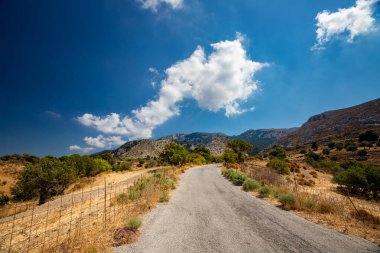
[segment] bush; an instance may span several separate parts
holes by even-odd
[[[212,162],[213,158],[209,149],[203,146],[199,147],[198,147],[194,149],[193,153],[195,153],[200,155],[206,160],[204,161],[208,163]]]
[[[359,135],[359,142],[366,141],[373,143],[377,141],[378,141],[379,137],[374,131],[370,130],[367,131]]]
[[[267,197],[270,193],[270,188],[267,186],[264,186],[260,187],[258,191],[261,197]]]
[[[335,147],[335,142],[330,142],[328,145],[329,150],[330,149],[334,149]]]
[[[341,151],[343,149],[344,145],[341,143],[337,143],[335,146],[336,150]]]
[[[128,197],[129,196],[125,193],[122,193],[118,195],[117,200],[118,203],[125,203],[127,201]]]
[[[244,182],[242,186],[244,191],[251,191],[256,189],[261,185],[256,181],[252,179],[248,178],[247,178]]]
[[[10,198],[6,195],[0,195],[0,206],[3,206],[7,204],[10,200]]]
[[[161,153],[159,157],[159,160],[164,163],[174,165],[178,165],[182,166],[183,165],[187,162],[189,153],[187,149],[181,145],[173,142],[168,144],[167,144],[164,149]]]
[[[241,172],[232,170],[233,169],[228,169],[223,171],[223,175],[233,183],[234,185],[241,186],[247,178],[247,176]]]
[[[301,149],[303,150],[300,150],[300,154],[306,154],[306,150],[305,149]]]
[[[227,146],[234,152],[237,154],[237,162],[241,163],[242,162],[245,160],[249,152],[252,150],[253,147],[254,146],[247,141],[242,139],[236,139],[228,142]]]
[[[228,163],[236,163],[238,158],[238,155],[231,149],[226,149],[224,152],[223,156],[223,160]]]
[[[353,140],[347,140],[344,145],[344,148],[348,151],[356,151],[357,149],[357,147]]]
[[[276,158],[271,160],[270,160],[267,165],[268,166],[275,171],[280,174],[289,174],[290,172],[289,167],[289,163],[283,160]]]
[[[200,154],[196,153],[191,153],[189,156],[188,161],[197,165],[201,165],[206,163],[206,159]]]
[[[280,194],[278,198],[280,203],[285,207],[290,208],[294,208],[294,206],[296,202],[296,196],[290,193],[286,194]]]
[[[362,156],[363,157],[367,156],[367,154],[368,154],[366,150],[359,150],[357,153],[358,156]]]
[[[317,142],[313,142],[311,146],[311,147],[314,151],[318,150],[318,146]]]
[[[310,199],[306,199],[302,201],[303,206],[304,206],[309,209],[313,209],[317,206],[315,201]]]
[[[121,171],[127,171],[131,170],[132,166],[132,163],[130,162],[122,162],[124,163],[116,164],[112,167],[112,170],[116,172]]]
[[[136,200],[141,196],[141,191],[130,189],[128,192],[128,199],[133,200],[131,201]]]
[[[131,229],[132,231],[136,231],[140,228],[142,224],[142,220],[140,218],[134,217],[136,218],[132,218],[128,221],[127,226],[127,228]]]
[[[322,153],[325,155],[329,155],[330,154],[330,150],[328,149],[323,149]]]
[[[285,159],[286,157],[286,152],[285,148],[284,148],[280,146],[276,146],[270,150],[269,155],[269,156],[274,157],[281,159]]]
[[[334,180],[336,182],[340,185],[344,186],[352,193],[364,195],[368,196],[372,195],[373,198],[377,198],[380,191],[380,168],[375,166],[369,165],[355,161],[349,161],[340,165],[346,170],[342,172],[335,175]]]
[[[168,202],[169,200],[169,193],[166,191],[164,191],[160,197],[159,202]]]

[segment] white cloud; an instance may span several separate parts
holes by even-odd
[[[182,7],[183,5],[183,0],[138,0],[141,4],[144,9],[149,9],[154,12],[157,12],[158,7],[162,4],[166,4],[167,5],[173,9],[178,9]]]
[[[213,51],[207,56],[203,48],[199,46],[190,57],[171,66],[165,71],[166,77],[161,83],[161,87],[157,99],[150,101],[144,106],[136,110],[132,110],[133,117],[128,116],[121,118],[120,114],[112,113],[104,117],[100,117],[90,114],[86,114],[77,118],[79,122],[86,126],[91,126],[104,133],[126,135],[131,139],[150,138],[154,129],[171,118],[180,114],[180,110],[178,104],[185,99],[192,99],[196,100],[199,106],[213,112],[224,110],[226,117],[240,114],[251,109],[244,109],[240,108],[241,103],[245,102],[258,88],[258,83],[254,78],[254,73],[269,65],[264,63],[255,62],[249,59],[242,43],[244,38],[239,33],[236,40],[230,41],[222,41],[211,45]]]
[[[159,74],[159,72],[156,68],[152,67],[150,67],[149,66],[148,71],[155,74]]]
[[[45,111],[45,114],[51,116],[51,117],[59,119],[62,118],[62,115],[58,113],[51,111]]]
[[[71,145],[73,146],[69,146],[69,150],[73,151],[77,151],[85,153],[89,153],[95,149],[91,147],[89,147],[83,148],[77,145]]]
[[[88,145],[98,148],[110,148],[113,146],[119,146],[125,143],[125,141],[120,138],[122,137],[118,136],[116,136],[104,137],[103,135],[99,135],[96,137],[85,137],[84,140]]]
[[[323,49],[325,44],[332,40],[335,37],[348,32],[347,39],[346,37],[347,42],[353,42],[354,38],[359,35],[367,33],[375,29],[375,19],[372,17],[373,13],[373,6],[379,0],[357,0],[355,6],[348,8],[344,8],[340,9],[336,12],[332,12],[332,13],[327,10],[318,13],[316,17],[317,23],[317,31],[316,29],[317,36],[315,45],[312,48],[313,50],[318,49]]]

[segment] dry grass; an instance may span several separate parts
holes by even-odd
[[[318,172],[311,168],[307,165],[300,162],[299,167],[304,169],[299,172],[289,176],[282,176],[278,175],[280,179],[268,172],[266,167],[262,167],[262,161],[251,161],[240,167],[239,169],[248,175],[262,183],[269,185],[271,189],[271,195],[266,200],[275,205],[285,207],[278,200],[279,196],[289,194],[295,195],[296,201],[286,205],[287,208],[293,210],[297,214],[312,221],[344,233],[347,233],[362,237],[380,245],[380,203],[375,201],[370,201],[363,199],[343,195],[336,190],[336,186],[331,182],[332,176],[324,173]],[[253,196],[259,196],[259,193],[253,192]],[[315,183],[308,183],[311,179]]]
[[[120,243],[131,242],[137,239],[139,232],[127,233],[120,237],[120,231],[126,227],[127,220],[132,217],[139,216],[153,208],[165,191],[170,191],[173,186],[159,183],[151,179],[155,176],[153,174],[144,177],[147,182],[141,191],[138,198],[133,200],[118,197],[123,194],[127,196],[130,190],[128,185],[107,189],[107,199],[104,198],[104,192],[101,188],[100,193],[92,195],[88,198],[73,204],[67,203],[60,207],[55,206],[48,211],[37,212],[37,208],[33,215],[30,210],[25,217],[20,214],[14,222],[11,218],[7,221],[0,223],[0,252],[5,251],[6,253],[10,243],[10,234],[13,229],[12,244],[12,248],[11,252],[24,252],[30,246],[29,252],[39,252],[43,249],[49,252],[108,252],[113,245],[119,245]],[[177,179],[180,172],[186,169],[166,168],[164,175],[173,180]],[[68,196],[76,196],[74,193]]]

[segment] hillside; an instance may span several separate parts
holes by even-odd
[[[171,141],[165,140],[149,140],[146,139],[142,140],[137,140],[128,142],[123,145],[112,152],[116,157],[127,158],[132,157],[130,158],[134,158],[158,157],[158,156],[165,146],[165,145],[169,143]]]
[[[246,140],[252,144],[253,144],[256,151],[260,151],[271,146],[279,139],[285,136],[290,133],[294,132],[298,128],[281,128],[277,129],[251,129],[239,135],[233,136],[230,138],[235,139],[242,139]]]
[[[290,148],[307,144],[317,141],[323,143],[333,140],[357,138],[359,134],[367,130],[372,130],[380,134],[380,99],[376,99],[359,105],[343,109],[329,111],[310,117],[308,121],[295,131],[279,139],[280,140],[276,143]]]

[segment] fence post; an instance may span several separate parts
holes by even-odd
[[[107,193],[106,189],[107,187],[106,180],[106,176],[104,179],[104,224],[103,226],[105,230],[106,226],[106,222],[107,224],[106,215],[107,197]]]
[[[44,252],[45,246],[46,233],[48,221],[49,215],[50,201],[48,203],[47,213],[45,225],[44,232],[43,244],[41,253],[42,252]]]
[[[12,227],[10,240],[8,252],[9,253],[11,252],[12,245],[13,235],[15,223],[16,214],[13,215]],[[16,202],[15,209],[15,213],[16,211],[17,203]]]
[[[63,195],[61,195],[60,202],[60,211],[59,216],[58,229],[57,234],[56,245],[58,245],[60,233],[60,226],[62,211],[62,199]]]
[[[96,225],[98,229],[99,221],[99,196],[100,198],[99,193],[99,185],[97,188],[97,199],[96,210],[97,220]]]
[[[32,231],[33,222],[34,214],[35,207],[33,206],[31,219],[30,228],[28,240],[27,252],[29,252],[30,246],[31,237]]]
[[[72,191],[71,198],[71,205],[70,218],[69,231],[68,235],[68,239],[70,240],[71,232],[72,219],[73,209],[73,193]]]

